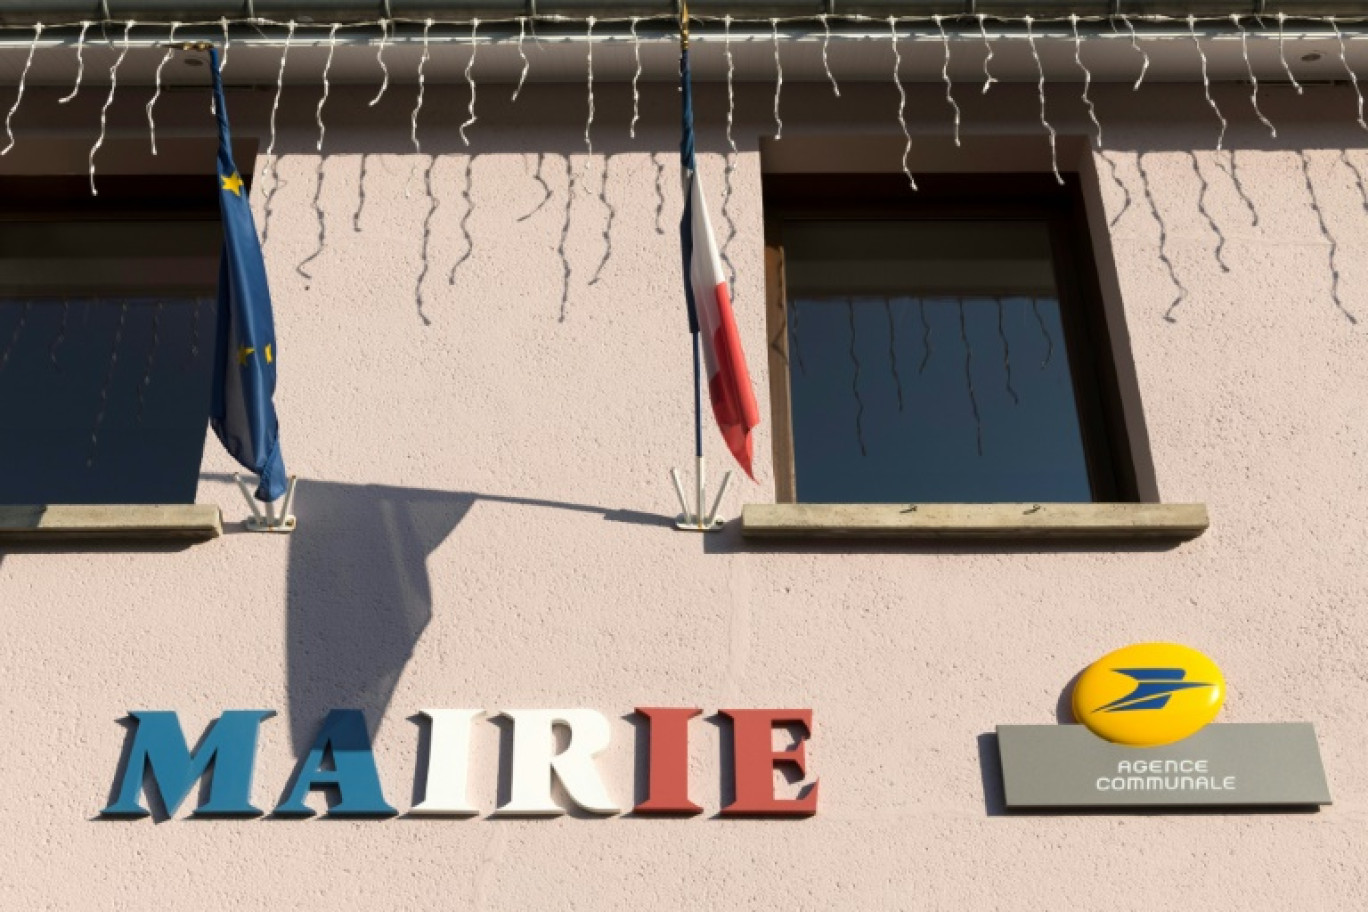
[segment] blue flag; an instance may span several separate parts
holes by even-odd
[[[243,180],[234,164],[225,102],[216,50],[210,49],[210,65],[218,127],[217,175],[224,237],[218,284],[218,332],[210,423],[225,448],[242,465],[260,477],[256,498],[270,503],[283,495],[287,487],[287,476],[280,450],[278,423],[272,399],[276,384],[277,349],[265,266]]]

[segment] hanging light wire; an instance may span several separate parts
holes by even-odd
[[[840,97],[840,89],[830,67],[828,56],[828,49],[831,38],[831,29],[828,15],[824,13],[818,17],[824,28],[824,34],[821,52],[823,67],[826,75],[832,87],[833,92],[836,97]],[[729,27],[731,18],[728,14],[726,21]]]
[[[990,66],[994,56],[994,51],[986,30],[986,15],[980,12],[977,16],[980,33],[986,53],[983,63],[983,68],[985,79],[982,89],[982,94],[987,94],[992,84],[998,81],[991,73]]]
[[[891,43],[894,56],[893,76],[895,85],[899,95],[898,120],[905,138],[905,145],[901,161],[902,169],[909,183],[910,188],[915,192],[918,188],[910,168],[909,161],[912,148],[912,140],[905,117],[906,95],[900,76],[901,56],[898,44],[898,35],[896,25],[896,17],[889,15],[888,20],[890,29]]]
[[[1084,76],[1081,96],[1095,129],[1095,142],[1098,149],[1103,148],[1102,128],[1097,116],[1095,106],[1090,97],[1091,72],[1081,58],[1081,49],[1082,43],[1078,28],[1078,18],[1077,14],[1071,14],[1069,18],[1073,34],[1076,65],[1080,68]]]
[[[336,48],[336,35],[339,28],[339,23],[332,23],[329,33],[329,49],[322,75],[322,83],[323,91],[316,109],[316,121],[319,128],[319,133],[315,151],[321,152],[323,148],[325,132],[325,127],[322,115],[324,107],[328,99],[330,91],[329,75],[334,53]]]
[[[1362,129],[1368,130],[1368,123],[1365,123],[1364,112],[1364,100],[1357,75],[1348,62],[1344,37],[1334,16],[1330,16],[1326,18],[1332,28],[1338,43],[1340,61],[1351,81],[1357,100],[1357,122]]]
[[[382,82],[375,97],[369,102],[369,106],[375,106],[386,92],[389,82],[389,71],[383,56],[389,36],[389,31],[391,27],[391,20],[382,17],[379,21],[381,33],[377,49],[377,63],[382,71]]]
[[[781,140],[783,123],[780,114],[780,106],[783,81],[783,74],[780,56],[780,47],[778,26],[779,18],[770,18],[772,32],[773,52],[776,74],[774,101],[774,117],[776,124],[775,140]]]
[[[1291,84],[1299,96],[1303,93],[1303,88],[1293,74],[1285,54],[1285,22],[1287,18],[1286,13],[1280,11],[1277,16],[1278,24],[1278,38],[1279,54],[1282,66]]]
[[[1251,86],[1251,104],[1259,120],[1269,130],[1272,137],[1277,138],[1277,132],[1276,128],[1261,110],[1258,99],[1259,84],[1250,60],[1248,48],[1248,33],[1243,24],[1239,14],[1231,14],[1231,20],[1238,29],[1240,33],[1242,53]]]
[[[156,143],[156,128],[154,116],[154,109],[162,90],[162,71],[174,54],[174,46],[176,32],[181,23],[177,21],[171,23],[167,41],[167,48],[156,69],[154,80],[155,86],[153,95],[146,105],[146,111],[149,127],[149,135],[152,155],[158,155]]]
[[[951,54],[951,50],[948,35],[945,29],[942,16],[934,15],[933,20],[938,28],[943,46],[943,54],[942,77],[945,87],[946,100],[953,110],[953,119],[954,141],[957,147],[961,146],[960,132],[961,114],[960,109],[953,96],[951,78],[948,72]]]
[[[118,71],[129,50],[131,31],[135,24],[134,20],[126,20],[123,41],[123,46],[110,71],[111,84],[105,102],[101,109],[99,134],[91,148],[88,161],[91,192],[92,196],[98,196],[95,181],[95,161],[96,155],[103,143],[107,128],[107,112],[113,100],[117,87],[117,77]]]
[[[1150,59],[1147,52],[1141,47],[1134,24],[1124,13],[1121,18],[1128,27],[1131,39],[1131,46],[1142,58],[1141,68],[1133,87],[1133,91],[1139,90],[1150,65]]]
[[[632,39],[635,64],[635,69],[631,85],[632,91],[632,116],[629,128],[629,136],[634,139],[636,135],[636,126],[639,119],[640,104],[639,81],[642,74],[641,49],[640,39],[637,28],[640,17],[633,16],[630,25],[630,35]],[[725,18],[729,26],[730,16]]]
[[[288,22],[286,37],[282,52],[278,70],[276,88],[270,118],[270,138],[266,155],[273,174],[277,173],[278,161],[274,156],[274,149],[276,138],[276,118],[283,89],[283,77],[292,41],[296,28],[296,21],[292,19]]]
[[[72,90],[69,94],[59,99],[58,102],[64,104],[73,100],[77,95],[81,86],[84,72],[84,61],[83,56],[87,32],[92,23],[84,19],[81,23],[81,29],[76,43],[77,59],[77,72]]]
[[[0,155],[8,154],[15,144],[15,139],[11,125],[12,119],[19,107],[24,94],[26,79],[44,27],[43,23],[39,22],[34,25],[34,35],[30,45],[26,61],[19,80],[16,97],[6,117],[5,126],[8,137],[8,145],[1,151]]]
[[[470,145],[466,130],[477,122],[476,109],[476,83],[473,76],[473,67],[475,63],[478,50],[478,29],[480,22],[480,18],[473,18],[471,25],[471,53],[464,72],[470,94],[467,120],[460,125],[459,132],[464,145]]]
[[[522,63],[519,79],[511,98],[512,102],[517,100],[525,82],[530,67],[530,63],[524,51],[524,43],[527,20],[525,16],[518,16],[519,32],[517,43],[517,50]]]
[[[1195,16],[1190,13],[1187,19],[1190,35],[1199,55],[1204,93],[1207,102],[1220,122],[1220,129],[1215,148],[1221,151],[1228,124],[1211,94],[1210,83],[1208,73],[1207,58],[1195,30]]]
[[[1051,158],[1052,170],[1058,184],[1063,185],[1064,181],[1058,167],[1057,142],[1056,132],[1047,119],[1046,112],[1045,77],[1042,64],[1035,41],[1033,30],[1033,18],[1026,15],[1025,20],[1028,41],[1038,74],[1037,88],[1038,92],[1040,121],[1048,135]]]
[[[417,90],[415,106],[411,115],[411,141],[414,149],[415,159],[405,186],[404,194],[407,199],[410,195],[411,185],[417,166],[417,158],[421,153],[421,146],[417,133],[418,119],[424,102],[425,90],[425,66],[430,56],[429,40],[430,30],[434,22],[432,18],[425,19],[422,37],[422,50],[417,69]],[[429,182],[430,180],[430,169],[429,165]]]

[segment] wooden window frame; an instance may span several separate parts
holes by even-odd
[[[919,177],[919,191],[911,192],[902,174],[778,174],[764,177],[766,294],[769,375],[773,430],[772,440],[776,503],[798,504],[789,369],[783,222],[807,219],[1027,219],[1049,223],[1061,315],[1093,503],[1137,503],[1141,501],[1133,453],[1126,430],[1120,384],[1113,353],[1113,336],[1104,310],[1101,284],[1088,226],[1082,188],[1077,174],[1067,174],[1061,187],[1050,174],[1035,173],[935,174]]]

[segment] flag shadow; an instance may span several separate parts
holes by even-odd
[[[400,677],[432,617],[433,590],[426,562],[479,501],[598,514],[606,521],[670,528],[669,518],[648,513],[550,500],[481,493],[299,480],[296,503],[301,518],[299,530],[289,536],[286,618],[287,701],[292,745],[296,753],[307,751],[330,708],[360,708],[373,735],[377,731]],[[204,474],[203,479],[229,481],[228,475]]]

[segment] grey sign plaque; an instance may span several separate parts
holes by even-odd
[[[1181,741],[1161,747],[1139,748],[1110,743],[1079,725],[1003,725],[996,728],[1008,810],[1078,808],[1313,807],[1332,803],[1314,732],[1311,723],[1274,723],[1270,724],[1212,724]]]

